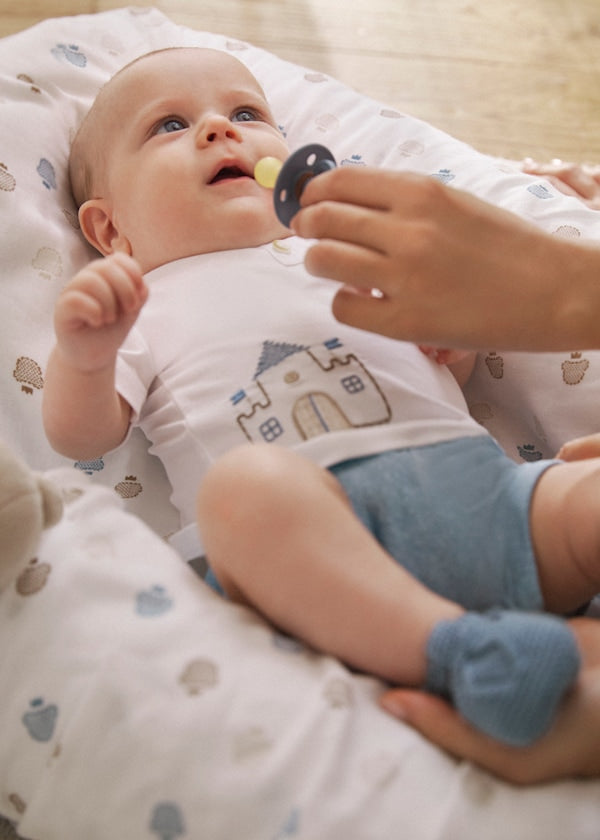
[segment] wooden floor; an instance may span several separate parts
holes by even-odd
[[[519,159],[528,155],[544,161],[556,157],[566,160],[600,162],[600,0],[155,0],[154,4],[178,23],[251,41],[291,60],[334,76],[362,92],[429,121],[483,151]],[[8,35],[47,17],[101,11],[126,5],[149,5],[151,1],[103,0],[0,0],[0,35]]]

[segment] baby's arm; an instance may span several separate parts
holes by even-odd
[[[122,252],[92,262],[68,283],[57,302],[55,310],[56,343],[48,363],[43,394],[43,416],[46,433],[51,444],[58,452],[75,459],[92,459],[118,446],[126,435],[130,420],[130,406],[115,390],[115,369],[117,352],[147,299],[147,289],[137,262]]]
[[[477,356],[476,352],[465,350],[449,349],[433,347],[428,345],[419,345],[419,349],[426,355],[438,364],[447,366],[461,388],[465,386],[473,371]]]

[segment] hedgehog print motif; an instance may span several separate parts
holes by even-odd
[[[17,382],[21,383],[21,390],[29,395],[33,394],[33,389],[42,389],[44,384],[41,368],[33,359],[23,356],[17,359],[13,375]]]

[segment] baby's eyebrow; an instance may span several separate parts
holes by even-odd
[[[123,126],[134,133],[141,132],[143,133],[150,130],[156,121],[163,117],[171,115],[178,110],[173,100],[164,98],[166,99],[156,100],[142,106],[136,110],[130,111],[122,117],[122,122]]]

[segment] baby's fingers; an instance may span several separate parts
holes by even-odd
[[[119,306],[126,313],[131,314],[139,311],[147,299],[148,291],[139,264],[130,256],[120,251],[102,260],[105,272]]]
[[[75,277],[65,288],[58,303],[57,312],[57,323],[75,329],[85,326],[99,328],[115,324],[121,316],[131,316],[136,314],[143,305],[147,297],[147,289],[137,263],[125,254],[118,254],[91,263],[78,273]]]
[[[67,330],[78,330],[84,327],[99,328],[107,323],[105,311],[97,296],[88,293],[88,291],[81,288],[73,288],[64,290],[59,300],[55,314],[55,323],[58,331]]]

